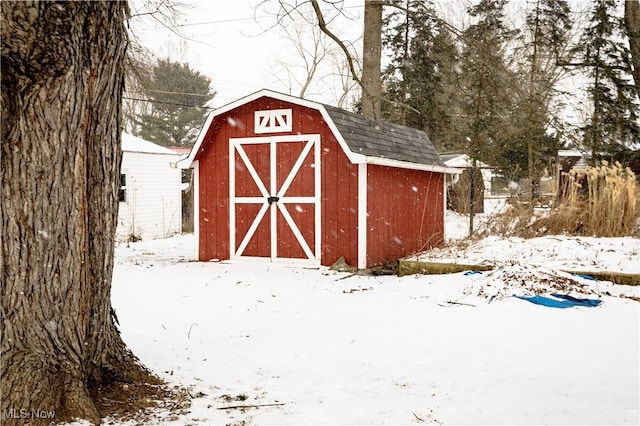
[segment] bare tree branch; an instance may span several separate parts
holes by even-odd
[[[360,78],[357,74],[355,69],[354,62],[353,58],[347,47],[340,38],[335,35],[331,30],[329,30],[326,23],[322,12],[318,4],[317,0],[310,0],[317,18],[318,20],[318,24],[322,32],[324,33],[336,43],[344,53],[353,79],[362,87],[362,82]]]

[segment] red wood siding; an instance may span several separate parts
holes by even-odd
[[[367,193],[368,215],[367,248],[367,266],[383,264],[442,243],[444,234],[444,197],[443,193],[444,183],[444,174],[387,167],[382,166],[368,165],[368,188]]]
[[[357,266],[358,254],[358,182],[357,165],[351,163],[327,126],[325,133],[321,135],[322,195],[322,264],[329,267],[342,256],[349,265]]]
[[[206,136],[209,143],[199,157],[199,209],[197,217],[199,228],[199,260],[207,261],[213,259],[229,259],[229,180],[228,143],[224,142],[228,132],[227,126],[222,126],[218,119],[210,128]]]
[[[331,265],[342,255],[350,265],[357,265],[357,166],[350,163],[319,112],[313,109],[270,98],[260,98],[232,110],[214,119],[196,157],[199,162],[199,187],[200,206],[198,217],[200,229],[199,240],[199,260],[229,259],[229,139],[290,134],[321,134],[321,264]],[[254,110],[292,109],[292,131],[284,133],[254,134]],[[312,204],[287,205],[289,211],[309,246],[314,248],[315,232],[315,212]],[[294,235],[285,225],[284,218],[278,213],[278,257],[305,257]],[[300,175],[295,178],[287,194],[289,196],[307,196],[313,193],[308,177],[313,174],[313,152],[305,159]],[[269,212],[267,212],[256,234],[242,254],[248,256],[264,256],[269,245]],[[277,172],[278,186],[282,184],[302,148],[302,144],[278,144],[278,156],[283,165]],[[259,208],[253,204],[236,207],[236,247],[240,244]],[[259,191],[248,172],[241,170],[236,173],[236,196],[260,196]],[[256,169],[268,168],[269,156],[258,147],[246,146],[246,151]],[[236,158],[236,171],[242,163]]]

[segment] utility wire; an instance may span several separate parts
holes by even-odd
[[[145,94],[146,92],[153,93],[172,94],[181,95],[198,96],[203,97],[213,97],[212,95],[206,94],[197,93],[181,92],[167,91],[157,90],[145,89]]]
[[[239,18],[234,18],[217,20],[200,22],[189,23],[179,24],[172,24],[171,27],[174,28],[190,27],[194,26],[209,25],[229,23],[239,22],[252,20],[259,21],[265,19],[269,19],[274,17],[274,15],[262,15],[258,16]],[[363,6],[360,5],[356,6],[344,6],[340,9],[346,9],[363,8]],[[145,30],[152,30],[166,28],[166,26],[161,26],[148,28]],[[335,9],[323,9],[323,12],[331,11]]]
[[[194,108],[201,108],[211,110],[215,109],[215,108],[204,106],[196,106],[178,103],[169,102],[153,100],[149,99],[137,98],[128,97],[123,95],[123,99],[127,100],[144,102],[155,103],[170,105],[187,107]]]

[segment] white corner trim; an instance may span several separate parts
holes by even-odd
[[[195,247],[194,260],[198,261],[203,259],[199,259],[199,240],[200,233],[199,224],[200,203],[199,194],[200,196],[199,187],[199,161],[195,161],[192,166],[193,168],[193,195],[194,199],[193,214],[194,231],[195,243]]]
[[[236,151],[233,139],[229,139],[228,144],[228,157],[229,165],[228,169],[229,173],[229,200],[228,204],[229,208],[229,256],[230,258],[236,254],[236,238],[235,225],[236,221],[235,214],[235,198],[236,200],[235,191],[235,153]]]
[[[365,269],[367,265],[367,233],[368,223],[367,219],[368,215],[367,204],[367,184],[368,180],[367,173],[367,163],[360,163],[358,166],[358,228],[358,256],[357,264],[358,269]]]
[[[443,180],[443,189],[442,187],[443,193],[443,241],[445,241],[446,243],[447,237],[446,228],[447,206],[447,186],[448,188],[447,181],[447,175]]]
[[[322,141],[319,134],[315,140],[314,161],[315,186],[314,190],[314,194],[316,198],[315,213],[315,246],[316,260],[321,264],[322,256],[322,195],[321,191],[322,187],[321,160],[321,147]]]

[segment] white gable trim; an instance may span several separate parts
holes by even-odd
[[[322,104],[315,102],[264,89],[237,100],[211,112],[208,117],[199,134],[197,140],[188,156],[178,162],[178,167],[183,168],[188,168],[192,167],[195,157],[203,142],[206,134],[214,118],[238,107],[263,97],[267,97],[302,106],[319,111],[325,121],[335,137],[346,156],[352,164],[364,164],[362,163],[407,169],[428,171],[440,173],[459,174],[463,171],[457,168],[428,165],[362,155],[351,151],[348,145],[340,132]]]
[[[191,168],[195,158],[204,140],[206,134],[213,121],[216,117],[243,105],[263,97],[268,97],[317,110],[320,112],[323,118],[330,128],[344,152],[352,163],[357,164],[366,162],[366,156],[352,152],[349,148],[346,142],[331,119],[323,105],[318,103],[275,92],[264,89],[237,100],[213,111],[209,114],[201,130],[195,143],[188,156],[178,162],[178,167],[183,168]]]

